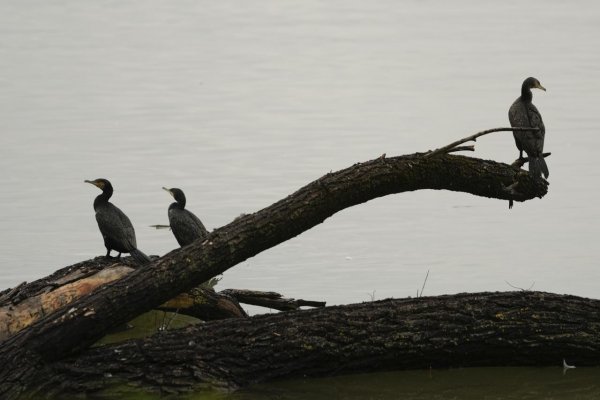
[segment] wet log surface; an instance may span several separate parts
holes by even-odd
[[[240,217],[229,224],[212,232],[205,240],[173,251],[145,267],[131,272],[124,278],[107,285],[40,320],[3,342],[0,348],[0,365],[5,366],[0,372],[0,397],[7,398],[15,397],[31,383],[38,370],[49,363],[83,351],[112,329],[198,285],[256,254],[292,238],[322,222],[340,210],[386,195],[423,189],[449,190],[505,200],[526,201],[547,194],[548,183],[541,179],[532,179],[529,174],[503,163],[453,155],[425,157],[423,153],[390,158],[383,157],[328,174],[300,189],[295,193],[260,211]]]
[[[243,320],[222,320],[162,333],[146,339],[92,349],[79,357],[58,362],[40,376],[38,390],[48,393],[88,392],[104,388],[119,382],[126,382],[161,392],[176,392],[211,387],[233,389],[282,377],[325,376],[349,373],[404,369],[488,366],[526,366],[561,365],[564,357],[577,366],[600,365],[600,300],[548,293],[519,291],[513,292],[464,294],[391,300],[251,317]]]

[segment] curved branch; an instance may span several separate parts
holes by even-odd
[[[424,153],[390,158],[381,158],[352,166],[343,170],[325,175],[282,200],[260,211],[240,217],[229,224],[212,232],[205,240],[173,251],[144,268],[139,268],[123,279],[103,287],[99,290],[42,319],[5,341],[0,349],[0,365],[6,366],[0,371],[0,397],[7,398],[19,393],[23,385],[32,380],[40,364],[60,359],[86,349],[113,327],[120,325],[215,276],[265,250],[292,238],[322,222],[340,210],[389,194],[426,189],[461,191],[484,197],[522,201],[544,196],[547,191],[547,182],[516,171],[510,165],[461,156],[443,155],[428,158]],[[519,193],[509,193],[505,188],[517,181],[519,186]]]

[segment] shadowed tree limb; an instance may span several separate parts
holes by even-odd
[[[230,296],[234,298],[241,303],[270,308],[282,311],[296,310],[301,307],[305,306],[312,307],[325,307],[326,302],[322,301],[313,301],[300,299],[284,298],[281,294],[274,292],[266,292],[241,289],[227,289],[220,292],[222,294]]]
[[[0,365],[6,366],[0,372],[0,397],[9,398],[16,396],[33,381],[36,372],[46,364],[83,351],[110,330],[221,273],[235,265],[267,249],[292,238],[322,222],[340,210],[389,194],[426,189],[458,191],[484,197],[522,201],[544,196],[547,191],[547,181],[530,179],[528,174],[517,173],[510,165],[491,161],[452,155],[427,156],[423,153],[403,156],[379,159],[357,164],[334,173],[327,174],[280,201],[258,212],[242,216],[229,224],[212,232],[205,240],[173,251],[144,268],[137,269],[124,278],[106,286],[39,321],[5,341],[0,348]],[[519,182],[519,194],[508,193],[505,188],[515,182]]]

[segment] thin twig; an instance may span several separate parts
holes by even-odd
[[[419,293],[417,290],[417,297],[422,297],[422,296],[424,289],[425,286],[428,278],[429,272],[429,270],[428,269],[422,288],[420,294]]]
[[[163,310],[164,314],[162,325],[159,329],[159,330],[164,331],[168,330],[169,327],[171,323],[178,314],[179,310],[179,308],[178,308],[172,313],[171,317],[165,325],[164,321],[166,318],[167,314],[168,313],[164,311]]]
[[[372,302],[376,300],[374,300],[375,298],[375,294],[376,290],[372,290],[374,291],[372,293],[368,293],[368,294],[370,297]]]
[[[469,145],[467,146],[458,146],[454,148],[448,150],[447,153],[463,151],[475,151],[475,146],[473,145]]]
[[[510,287],[521,290],[522,291],[530,291],[533,287],[535,285],[535,281],[532,283],[530,287],[526,289],[512,285],[512,284],[505,280],[505,281]]]
[[[158,224],[156,225],[150,225],[150,227],[157,229],[170,229],[170,225],[166,225]]]
[[[540,128],[514,127],[510,128],[506,127],[504,128],[495,128],[482,131],[475,134],[459,140],[452,143],[448,145],[438,149],[426,154],[425,157],[431,157],[440,154],[444,154],[448,152],[448,150],[452,149],[466,142],[471,141],[475,141],[479,137],[490,133],[502,131],[536,131]]]

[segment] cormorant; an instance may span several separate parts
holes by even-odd
[[[117,258],[121,256],[121,253],[129,253],[135,260],[141,264],[146,264],[151,262],[150,258],[138,249],[136,241],[135,232],[130,220],[118,207],[109,202],[109,200],[113,193],[113,188],[111,184],[108,180],[102,178],[91,181],[86,179],[85,182],[97,186],[103,193],[96,197],[93,204],[95,212],[95,216],[107,250],[106,257],[110,258],[110,253],[112,249],[118,252]]]
[[[546,179],[549,175],[548,167],[542,155],[543,151],[545,134],[545,129],[540,112],[532,103],[532,94],[531,89],[535,88],[547,91],[536,78],[530,77],[523,82],[521,90],[521,95],[511,106],[508,113],[510,122],[512,127],[534,127],[540,129],[536,131],[514,131],[513,133],[516,145],[519,151],[519,159],[523,159],[523,152],[524,150],[529,158],[529,171],[533,176],[538,177],[543,173]]]
[[[175,188],[170,189],[163,187],[163,189],[171,194],[176,201],[169,206],[168,210],[168,214],[170,226],[173,233],[180,246],[182,247],[187,245],[198,239],[202,239],[208,235],[208,232],[198,217],[185,208],[186,202],[186,198],[182,190]]]

